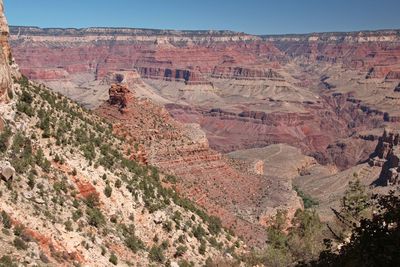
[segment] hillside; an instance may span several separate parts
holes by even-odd
[[[155,167],[131,159],[126,140],[113,134],[112,125],[69,99],[25,78],[18,73],[17,65],[9,66],[9,54],[1,53],[1,118],[0,136],[1,178],[0,182],[1,204],[0,262],[5,266],[15,264],[49,266],[108,266],[112,265],[135,266],[169,264],[173,266],[203,265],[206,261],[227,261],[233,263],[236,252],[240,253],[243,243],[224,230],[219,219],[210,216],[190,201],[180,197],[174,189],[175,178],[160,171]],[[3,18],[1,22],[3,51],[7,51],[7,23]]]
[[[232,248],[235,241],[221,229],[219,223],[207,215],[188,201],[180,199],[171,187],[172,178],[161,173],[154,167],[147,167],[129,159],[124,148],[124,141],[113,136],[110,125],[63,97],[50,92],[45,88],[31,84],[22,78],[14,87],[14,104],[9,105],[9,113],[15,116],[12,121],[6,120],[4,129],[1,135],[3,161],[9,162],[16,172],[12,178],[1,182],[3,221],[2,254],[13,251],[12,244],[19,240],[24,244],[24,250],[11,253],[19,261],[23,256],[25,261],[50,263],[75,262],[100,265],[107,262],[109,256],[114,252],[121,262],[142,262],[147,258],[152,257],[150,248],[163,244],[164,248],[159,247],[165,257],[178,261],[182,258],[197,262],[204,262],[209,256],[214,257],[221,255],[225,244]],[[184,251],[182,257],[173,257],[179,245]],[[206,252],[199,252],[199,246],[206,247]]]

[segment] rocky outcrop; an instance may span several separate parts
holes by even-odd
[[[127,97],[130,92],[126,85],[118,84],[113,84],[109,90],[109,97],[108,102],[110,105],[114,105],[118,106],[119,111],[122,112],[126,108],[128,101]]]
[[[381,173],[377,183],[381,184],[390,185],[396,185],[400,184],[400,132],[396,131],[390,130],[385,129],[384,133],[380,138],[377,146],[374,153],[369,162],[370,166],[375,166],[382,167]]]
[[[7,21],[4,15],[4,11],[3,0],[0,0],[0,103],[8,100],[8,93],[12,88],[11,70],[10,69],[9,63],[11,60],[11,50],[8,42],[9,32]]]
[[[15,170],[10,163],[11,162],[6,161],[2,161],[1,163],[0,161],[0,173],[3,179],[5,179],[7,181],[11,179],[14,175],[15,174]]]

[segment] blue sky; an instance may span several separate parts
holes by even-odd
[[[6,13],[10,25],[24,25],[44,27],[72,27],[76,28],[96,26],[148,28],[167,29],[218,29],[231,30],[257,34],[302,33],[332,31],[371,30],[377,29],[400,28],[400,0],[246,0],[126,0],[4,0]]]

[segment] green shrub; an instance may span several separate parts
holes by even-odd
[[[110,255],[109,262],[112,263],[113,265],[117,265],[118,264],[118,260],[117,256],[113,253]]]
[[[53,188],[56,192],[60,193],[61,191],[65,193],[69,192],[68,191],[68,186],[65,180],[61,180],[63,181],[56,182],[53,184]]]
[[[167,232],[171,232],[172,230],[172,223],[171,221],[167,221],[163,223],[163,229],[167,231]]]
[[[95,195],[94,193],[86,197],[86,199],[84,201],[87,206],[87,207],[92,208],[93,208],[99,205],[99,198],[96,193]]]
[[[155,245],[153,245],[149,252],[149,256],[150,260],[161,263],[164,262],[165,258],[164,253],[162,248]]]
[[[14,235],[18,236],[22,236],[20,235],[22,234],[24,230],[24,226],[20,224],[18,226],[17,224],[14,228]]]
[[[28,185],[31,190],[34,189],[36,183],[35,181],[35,177],[31,172],[28,176],[28,181],[27,183]]]
[[[165,179],[172,184],[176,184],[177,182],[177,180],[175,176],[171,175],[167,175]]]
[[[209,230],[211,234],[216,235],[214,234],[219,234],[221,232],[222,226],[221,220],[217,217],[213,216],[210,216],[208,222],[208,230]]]
[[[309,195],[305,193],[297,187],[296,186],[292,188],[297,192],[297,195],[302,199],[303,203],[305,209],[309,209],[315,206],[319,205],[319,202],[315,200]]]
[[[13,91],[12,90],[8,90],[8,95],[9,99],[13,99],[14,97]]]
[[[104,216],[101,211],[97,208],[88,208],[87,211],[88,221],[89,225],[91,225],[95,227],[99,227],[105,223],[105,219]]]
[[[104,256],[105,255],[107,251],[105,247],[103,246],[101,246],[101,255]]]
[[[1,212],[2,220],[4,228],[9,229],[12,227],[12,224],[10,216],[4,211]]]
[[[45,159],[44,160],[41,166],[41,168],[42,168],[44,172],[49,173],[51,168],[51,164],[49,160]]]
[[[202,255],[204,255],[206,251],[206,242],[203,240],[202,240],[200,245],[199,248],[199,253]]]
[[[31,104],[33,102],[33,98],[30,93],[25,90],[23,90],[20,98],[20,101],[22,101],[28,104]]]
[[[198,226],[194,228],[192,232],[195,237],[199,240],[200,240],[206,235],[206,231],[204,229],[201,225],[198,225]]]
[[[182,246],[178,246],[174,255],[175,257],[179,257],[185,254],[188,249],[186,246],[184,246],[180,245]]]
[[[108,185],[107,184],[104,190],[104,193],[108,198],[111,197],[112,193],[112,188]]]
[[[43,152],[42,148],[39,148],[36,153],[35,158],[35,163],[40,166],[41,166],[43,161],[45,158],[44,152]]]
[[[192,262],[188,262],[187,260],[183,259],[181,260],[180,260],[178,264],[179,264],[179,267],[193,267],[194,265],[194,263]]]
[[[6,151],[9,144],[9,140],[12,134],[11,129],[8,127],[6,127],[4,131],[0,134],[0,152],[2,152],[2,153]]]
[[[28,247],[26,243],[21,239],[17,237],[17,238],[14,239],[13,243],[15,247],[19,250],[26,250]]]
[[[65,227],[66,230],[69,231],[73,231],[72,222],[69,220],[64,223]]]
[[[83,214],[81,210],[79,209],[77,209],[77,210],[73,212],[72,217],[73,220],[76,221],[80,218],[81,218]]]
[[[0,267],[18,267],[18,264],[14,262],[14,261],[10,256],[6,255],[5,255],[0,258]]]
[[[61,160],[59,155],[57,153],[54,158],[54,162],[59,163]]]
[[[17,111],[24,113],[30,117],[34,116],[34,111],[32,107],[26,103],[24,102],[19,101],[16,105]]]
[[[144,248],[144,245],[142,241],[132,233],[131,233],[126,237],[125,242],[126,246],[135,253],[137,253],[139,250]]]

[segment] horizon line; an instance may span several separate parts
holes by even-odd
[[[353,33],[351,34],[360,33],[367,33],[390,32],[397,32],[400,36],[400,28],[392,28],[368,30],[367,29],[361,30],[339,31],[328,31],[296,33],[286,33],[278,34],[280,33],[272,34],[254,34],[248,33],[241,31],[218,29],[196,29],[184,30],[172,29],[150,28],[134,27],[102,26],[76,27],[44,27],[36,26],[14,25],[9,25],[9,28],[34,28],[44,30],[75,30],[79,31],[87,29],[101,29],[130,30],[153,31],[157,31],[191,33],[200,32],[205,33],[210,32],[223,33],[242,34],[252,36],[262,37],[271,36],[288,36],[322,34],[336,34]]]

